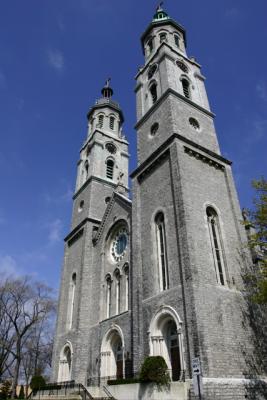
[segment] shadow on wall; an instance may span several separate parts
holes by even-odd
[[[245,370],[243,371],[244,377],[250,380],[246,385],[246,398],[250,400],[260,400],[267,399],[267,381],[261,380],[260,377],[267,377],[267,304],[258,304],[252,299],[255,294],[255,286],[254,284],[259,266],[254,264],[250,266],[242,269],[242,277],[244,284],[244,296],[245,304],[243,304],[242,309],[243,320],[242,322],[245,329],[248,333],[252,349],[243,346],[242,351],[245,360],[246,366]]]

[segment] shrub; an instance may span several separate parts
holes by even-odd
[[[46,384],[45,379],[40,375],[35,375],[37,376],[33,376],[30,383],[30,386],[33,391],[39,389],[40,387],[44,387]]]
[[[158,387],[163,386],[168,386],[170,382],[170,378],[167,365],[163,357],[159,356],[150,356],[145,359],[141,368],[140,377],[140,381],[143,382],[155,382]]]

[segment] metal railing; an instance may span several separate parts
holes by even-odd
[[[93,400],[92,395],[88,391],[85,386],[79,383],[75,383],[75,381],[69,381],[67,382],[59,382],[46,384],[45,386],[41,386],[37,389],[34,389],[31,393],[28,398],[31,399],[39,399],[43,396],[48,396],[46,397],[53,396],[57,397],[60,396],[66,396],[71,394],[74,395],[80,395],[83,400]]]

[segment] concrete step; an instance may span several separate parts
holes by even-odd
[[[90,386],[86,388],[92,397],[97,400],[103,399],[104,400],[110,400],[110,398],[101,387],[95,386]]]

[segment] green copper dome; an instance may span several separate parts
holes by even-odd
[[[153,22],[155,22],[168,19],[170,18],[167,13],[163,10],[162,6],[163,2],[161,2],[159,6],[158,5],[156,13],[153,18]]]

